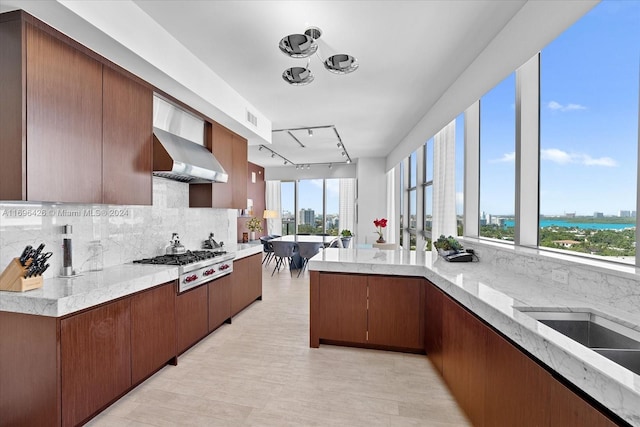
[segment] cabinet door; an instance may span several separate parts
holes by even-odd
[[[320,277],[318,293],[319,318],[318,333],[320,339],[356,343],[367,343],[367,276],[321,273]]]
[[[549,401],[550,407],[549,409],[550,427],[580,427],[584,426],[595,427],[612,427],[618,425],[622,425],[612,421],[598,410],[554,378],[550,377],[549,390]]]
[[[221,277],[208,284],[209,310],[209,331],[212,331],[221,325],[231,317],[231,300],[232,278],[231,274]]]
[[[27,86],[26,90],[27,156],[27,201],[38,201],[90,203],[102,203],[102,64],[27,23],[26,28],[26,65]]]
[[[152,205],[152,145],[153,95],[150,89],[107,67],[104,67],[103,78],[103,144],[102,148],[103,164],[103,203],[108,204],[133,205]]]
[[[547,372],[512,344],[487,327],[486,373],[485,414],[485,426],[549,426],[549,385],[552,378]]]
[[[230,174],[230,178],[232,195],[232,204],[231,208],[240,209],[246,208],[247,200],[248,164],[248,153],[247,140],[235,134],[233,136],[232,161],[232,166]]]
[[[250,264],[249,258],[244,258],[234,261],[234,270],[232,276],[231,314],[234,316],[256,300],[257,297],[254,293],[251,283],[253,278],[249,268]]]
[[[423,280],[418,278],[372,276],[368,277],[368,343],[410,349],[424,349],[424,315]]]
[[[249,292],[252,301],[262,298],[262,253],[250,256],[246,258],[247,271],[249,272],[248,276],[248,280]]]
[[[62,426],[77,425],[125,392],[131,385],[130,308],[130,299],[123,299],[62,320],[60,336],[61,353],[62,411]]]
[[[442,374],[442,338],[443,316],[443,302],[444,294],[434,285],[430,283],[426,283],[425,290],[425,350],[427,355],[440,374]]]
[[[176,355],[175,300],[176,294],[174,281],[169,283],[134,295],[131,300],[131,307],[132,383],[136,384],[146,378],[164,365]]]
[[[176,296],[176,326],[178,354],[183,352],[201,339],[206,336],[209,330],[208,325],[208,287],[203,285]]]
[[[474,426],[484,426],[484,422],[486,349],[487,327],[448,297],[443,298],[443,376],[454,396],[471,421]]]

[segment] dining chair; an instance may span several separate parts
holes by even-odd
[[[334,239],[330,242],[330,243],[328,247],[331,248],[341,248],[342,246],[342,242],[340,238],[339,237]]]
[[[304,270],[307,266],[308,260],[318,253],[324,248],[324,244],[321,242],[298,242],[299,251],[299,255],[302,260],[302,265],[298,273],[298,277],[300,277],[300,274],[304,272]]]
[[[275,237],[268,235],[266,236],[260,237],[260,240],[263,245],[264,259],[263,257],[262,264],[264,265],[268,265],[271,261],[273,258],[274,252],[273,254],[273,249],[272,245],[269,241]]]
[[[291,242],[275,240],[270,242],[273,248],[273,253],[276,260],[276,264],[272,273],[272,277],[277,268],[279,273],[281,267],[286,265],[289,266],[291,276],[292,275],[291,266],[294,257],[299,255],[298,244],[295,242]]]

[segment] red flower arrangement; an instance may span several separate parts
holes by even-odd
[[[387,219],[383,218],[379,219],[376,218],[373,222],[374,222],[374,224],[377,228],[377,232],[379,236],[378,240],[376,241],[379,243],[384,243],[384,237],[383,239],[382,229],[386,227],[387,225]]]

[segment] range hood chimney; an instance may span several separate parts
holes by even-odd
[[[158,96],[154,94],[153,110],[154,114],[153,127],[154,140],[153,155],[153,175],[184,182],[195,183],[228,182],[228,175],[220,163],[204,145],[204,121],[171,104]]]

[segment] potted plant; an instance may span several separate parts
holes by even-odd
[[[383,231],[381,230],[387,226],[387,219],[383,218],[379,219],[376,218],[373,222],[374,222],[375,227],[377,227],[377,231],[376,232],[379,236],[376,242],[377,243],[385,243],[385,240],[383,236]]]
[[[260,220],[256,217],[252,217],[247,223],[246,225],[250,232],[250,239],[251,241],[256,240],[255,236],[255,232],[258,231],[258,232],[263,230],[262,225],[262,221]]]
[[[457,253],[463,249],[461,244],[452,236],[445,237],[444,235],[440,235],[437,241],[433,244],[436,248],[440,255],[444,256],[452,254]]]
[[[353,235],[351,231],[347,229],[343,229],[340,234],[341,234],[341,236],[342,244],[344,248],[348,248]]]

